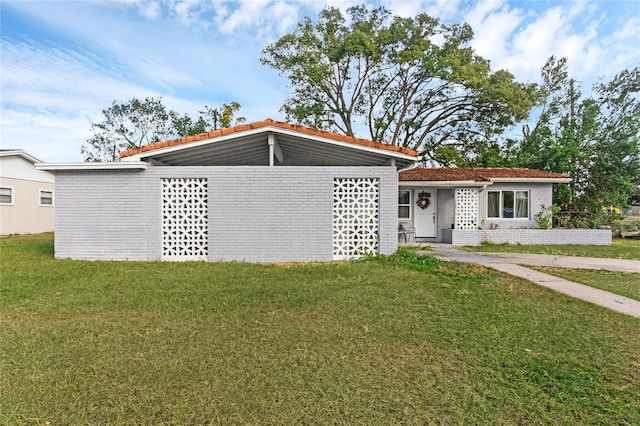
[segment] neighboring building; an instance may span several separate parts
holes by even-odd
[[[418,160],[418,153],[412,150],[268,120],[171,141],[158,143],[121,153],[123,161],[116,163],[71,163],[43,164],[38,168],[56,173],[56,210],[55,257],[60,258],[87,259],[249,261],[279,262],[286,261],[322,261],[347,258],[369,253],[391,254],[397,250],[397,218],[398,170],[411,166]]]
[[[12,150],[1,149],[0,154],[0,235],[49,232],[54,230],[54,208],[55,202],[54,175],[47,171],[36,169],[35,164],[41,164],[41,160],[26,152],[18,149]]]
[[[418,242],[443,242],[458,245],[477,245],[485,241],[498,243],[549,244],[598,244],[605,245],[611,243],[611,232],[596,230],[540,230],[536,218],[544,205],[548,209],[552,204],[552,184],[571,182],[570,178],[561,174],[522,168],[415,168],[399,172],[398,221],[404,231],[409,230],[411,238]]]

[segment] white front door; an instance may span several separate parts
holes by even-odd
[[[437,218],[436,217],[436,208],[437,202],[436,197],[437,193],[435,188],[420,188],[414,190],[414,201],[413,205],[415,234],[416,238],[433,238],[437,236],[436,229]]]

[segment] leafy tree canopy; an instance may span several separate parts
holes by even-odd
[[[525,124],[522,139],[509,141],[500,156],[499,165],[527,167],[569,174],[573,180],[570,185],[555,185],[554,201],[564,210],[597,213],[605,206],[625,206],[640,184],[640,67],[621,72],[608,82],[600,82],[594,85],[589,96],[582,95],[579,83],[569,77],[566,58],[551,57],[542,69],[543,93],[539,117],[532,127]]]
[[[242,117],[234,117],[241,107],[237,102],[225,104],[218,108],[205,107],[195,119],[187,114],[181,115],[172,110],[167,110],[160,98],[147,97],[143,100],[133,98],[127,102],[119,104],[115,100],[110,107],[102,110],[103,120],[91,124],[92,136],[81,149],[84,159],[89,162],[106,161],[119,161],[119,152],[125,150],[139,147],[160,141],[198,134],[208,131],[228,127],[246,120]]]
[[[325,7],[314,24],[308,17],[299,23],[293,33],[287,34],[263,50],[261,62],[277,70],[288,78],[294,92],[281,108],[288,119],[311,127],[334,131],[353,136],[358,128],[367,128],[372,140],[419,150],[432,161],[443,164],[459,164],[481,152],[498,133],[527,117],[538,96],[536,85],[517,83],[509,72],[502,70],[492,72],[488,61],[475,54],[469,45],[474,33],[467,24],[447,26],[425,13],[412,18],[393,16],[384,8],[369,9],[363,5],[349,8],[347,18],[337,8]]]

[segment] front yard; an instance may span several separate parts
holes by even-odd
[[[269,265],[225,263],[88,262],[53,259],[51,234],[0,239],[0,374],[1,380],[0,423],[5,424],[320,424],[335,423],[366,424],[640,424],[640,321],[548,290],[477,265],[442,263],[406,254],[387,259],[340,263]]]

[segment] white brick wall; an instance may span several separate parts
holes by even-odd
[[[579,245],[611,245],[611,241],[612,235],[610,230],[585,229],[552,229],[548,230],[536,229],[497,229],[493,230],[479,230],[475,231],[461,230],[452,230],[450,242],[454,245],[464,246],[467,245],[478,245],[485,241],[489,242],[498,243],[548,245],[572,244]]]
[[[455,202],[453,192],[455,190],[447,188],[448,189],[438,189],[438,220],[439,238],[442,239],[442,229],[451,229],[451,225],[455,223],[455,215],[454,208]]]
[[[148,202],[145,189],[146,181],[138,179],[140,174],[134,171],[122,171],[118,174],[102,171],[75,173],[63,171],[56,173],[55,253],[57,258],[91,259],[143,260],[147,258],[146,250],[149,227],[148,215],[144,207]]]
[[[380,179],[380,253],[391,254],[397,249],[397,175],[394,167],[151,167],[145,171],[67,171],[56,173],[56,222],[55,249],[57,258],[132,260],[159,260],[161,256],[160,178],[207,178],[209,194],[209,260],[270,261],[332,260],[332,202],[334,177],[374,177]]]

